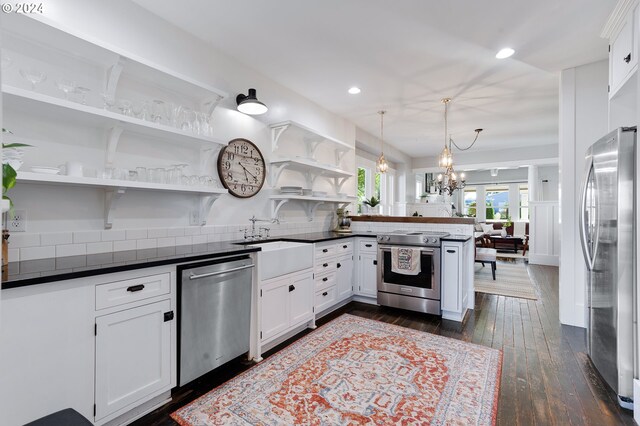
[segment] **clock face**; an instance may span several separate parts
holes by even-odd
[[[218,159],[218,174],[224,186],[232,195],[242,198],[248,198],[257,194],[264,184],[266,169],[264,159],[260,151],[255,144],[245,139],[240,138],[230,141],[228,145],[221,150]]]

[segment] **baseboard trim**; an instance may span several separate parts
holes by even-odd
[[[529,264],[539,265],[554,266],[559,266],[559,256],[549,255],[539,255],[530,253],[529,258]]]

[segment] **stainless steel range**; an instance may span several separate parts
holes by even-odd
[[[440,256],[441,238],[448,236],[448,233],[440,232],[417,232],[395,231],[387,234],[381,234],[377,236],[378,248],[377,300],[380,305],[439,315],[441,314],[440,301],[441,275],[440,270]],[[420,252],[420,263],[419,272],[415,275],[410,275],[392,272],[392,251],[393,247],[404,248],[418,248]]]

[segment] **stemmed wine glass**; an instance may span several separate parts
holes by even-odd
[[[69,93],[75,92],[77,85],[78,84],[74,81],[65,79],[61,79],[56,82],[57,87],[65,93],[65,100],[69,100]]]
[[[19,70],[21,76],[31,83],[31,90],[35,92],[35,86],[40,83],[46,80],[46,74],[39,70],[31,68],[27,68]]]

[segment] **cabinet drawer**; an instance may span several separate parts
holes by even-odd
[[[96,287],[96,310],[103,309],[133,302],[161,295],[170,293],[170,273],[156,275],[98,285]]]
[[[321,312],[326,309],[332,306],[336,301],[336,287],[335,285],[320,291],[316,292],[315,301],[315,313]]]
[[[317,259],[314,271],[316,275],[321,274],[325,274],[329,272],[335,272],[336,268],[336,259]]]
[[[336,275],[335,273],[331,273],[329,274],[324,276],[318,277],[315,278],[315,285],[316,291],[318,291],[327,287],[332,286],[336,284]]]
[[[348,254],[347,253],[351,254],[353,249],[353,242],[351,241],[343,241],[345,242],[340,242],[336,244],[336,250],[338,255]]]
[[[326,245],[316,246],[315,251],[315,258],[317,259],[321,259],[329,257],[335,256],[336,252],[336,248],[335,244],[328,244]]]
[[[373,239],[366,239],[359,242],[359,248],[360,252],[369,252],[373,253],[376,252],[377,248],[377,244],[375,240]]]

